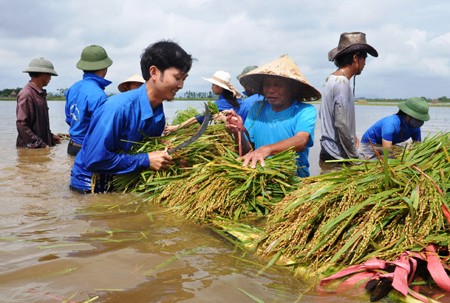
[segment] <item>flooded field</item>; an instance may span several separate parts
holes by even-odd
[[[42,150],[15,149],[15,102],[0,102],[0,207],[0,302],[128,302],[139,303],[162,302],[323,302],[327,303],[358,302],[369,302],[365,295],[353,293],[334,295],[319,294],[310,289],[311,281],[306,281],[293,277],[288,268],[273,267],[263,270],[267,260],[260,260],[236,248],[208,227],[195,224],[156,205],[148,205],[141,196],[130,194],[81,195],[68,190],[69,174],[73,159],[66,154],[67,142],[50,149]],[[396,112],[396,107],[357,106],[357,124],[359,137],[374,122],[384,116]],[[449,130],[450,108],[431,108],[431,120],[425,124],[423,130],[426,135]],[[52,132],[68,133],[63,116],[64,102],[50,102]],[[170,118],[177,110],[191,106],[202,108],[202,102],[177,101],[165,104],[167,114]],[[310,153],[311,171],[313,175],[321,174],[318,164],[318,140],[321,131],[316,128],[316,144]]]

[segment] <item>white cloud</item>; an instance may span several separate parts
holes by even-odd
[[[433,75],[438,76],[440,75],[445,76],[449,76],[450,74],[449,62],[448,58],[427,58],[423,59],[423,65],[425,66],[426,70],[429,70]]]
[[[210,85],[200,77],[210,75],[220,69],[229,71],[234,78],[247,65],[260,65],[276,58],[283,54],[289,54],[297,63],[310,82],[320,89],[325,77],[335,69],[334,64],[327,61],[327,52],[337,45],[340,33],[347,31],[362,31],[366,33],[368,42],[378,50],[380,57],[369,58],[364,72],[357,80],[357,92],[366,96],[405,97],[418,94],[430,97],[448,95],[450,33],[446,25],[447,13],[450,9],[450,3],[444,0],[428,2],[417,0],[387,0],[371,1],[359,0],[325,1],[287,0],[272,2],[253,0],[231,0],[224,2],[209,0],[183,0],[161,1],[131,0],[66,0],[16,1],[0,0],[1,7],[0,16],[0,89],[22,86],[27,82],[27,75],[21,72],[33,57],[44,56],[52,61],[60,76],[54,77],[48,88],[51,92],[69,86],[82,77],[80,72],[75,66],[83,47],[92,44],[103,45],[114,62],[106,77],[115,83],[106,89],[116,93],[117,84],[130,75],[140,71],[139,62],[141,52],[148,45],[161,39],[171,39],[176,41],[197,59],[185,84],[185,89],[197,91],[209,91]]]

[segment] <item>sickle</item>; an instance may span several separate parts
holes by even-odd
[[[171,154],[178,150],[187,146],[198,139],[201,135],[205,132],[210,120],[211,114],[207,105],[205,103],[205,112],[204,119],[200,128],[192,137],[183,142],[177,146],[173,148],[168,150],[168,153]]]

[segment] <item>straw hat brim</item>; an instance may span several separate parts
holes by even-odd
[[[265,77],[270,76],[274,76],[292,80],[297,85],[296,93],[293,97],[298,101],[310,101],[319,100],[321,96],[320,92],[311,85],[294,62],[287,56],[283,56],[278,59],[263,65],[249,72],[240,79],[240,83],[244,86],[248,86],[257,93],[263,95],[263,82]]]
[[[211,78],[207,78],[201,77],[205,80],[209,82],[225,89],[231,91],[233,91],[229,86],[223,83],[217,81]]]
[[[141,75],[135,74],[124,81],[118,85],[118,89],[120,92],[124,92],[126,89],[125,87],[127,83],[134,82],[136,82],[144,84],[145,82],[145,81]]]
[[[209,78],[201,77],[205,80],[209,82],[227,90],[231,92],[238,98],[242,97],[241,96],[241,94],[233,87],[224,83],[218,81],[212,78]]]

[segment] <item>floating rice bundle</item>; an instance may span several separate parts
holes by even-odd
[[[450,227],[449,197],[450,159],[448,151],[450,147],[450,133],[427,138],[395,159],[388,159],[386,155],[382,161],[367,162],[327,174],[303,179],[298,189],[286,196],[273,210],[265,227],[258,228],[217,218],[213,223],[222,234],[235,243],[239,242],[262,256],[271,258],[269,265],[275,263],[289,266],[298,274],[318,282],[322,279],[321,288],[331,281],[352,276],[341,285],[362,284],[371,292],[371,301],[375,301],[387,294],[407,302],[434,301],[412,290],[412,284],[421,279],[450,293],[450,259],[449,255],[450,239],[449,233]]]
[[[265,167],[250,168],[242,166],[242,162],[237,159],[239,155],[230,149],[218,156],[209,162],[195,167],[187,178],[175,180],[167,184],[159,195],[154,195],[150,201],[166,205],[185,217],[195,220],[208,220],[220,216],[235,220],[246,218],[250,216],[266,216],[280,200],[291,191],[295,189],[299,179],[296,175],[295,153],[289,150],[267,159]]]
[[[346,167],[340,171],[321,176],[304,179],[302,186],[283,200],[275,209],[267,225],[267,237],[260,246],[268,253],[282,249],[285,256],[294,258],[301,264],[311,265],[322,272],[331,266],[359,263],[375,256],[387,259],[395,258],[401,252],[411,249],[416,250],[424,247],[432,241],[447,246],[450,240],[448,233],[449,223],[444,217],[442,206],[448,207],[449,201],[448,192],[450,171],[448,149],[450,145],[450,133],[427,139],[399,159],[374,162],[359,166]]]
[[[437,253],[444,254],[440,262],[450,269],[448,254],[450,243],[450,215],[449,211],[450,161],[448,151],[450,147],[450,134],[446,133],[427,138],[411,150],[406,152],[398,159],[373,162],[358,166],[346,167],[341,171],[321,176],[304,179],[302,186],[277,205],[269,219],[258,252],[263,255],[281,256],[290,261],[293,267],[308,267],[311,274],[326,275],[336,271],[336,269],[366,262],[375,258],[383,260],[396,260],[405,252],[421,252],[432,245]]]

